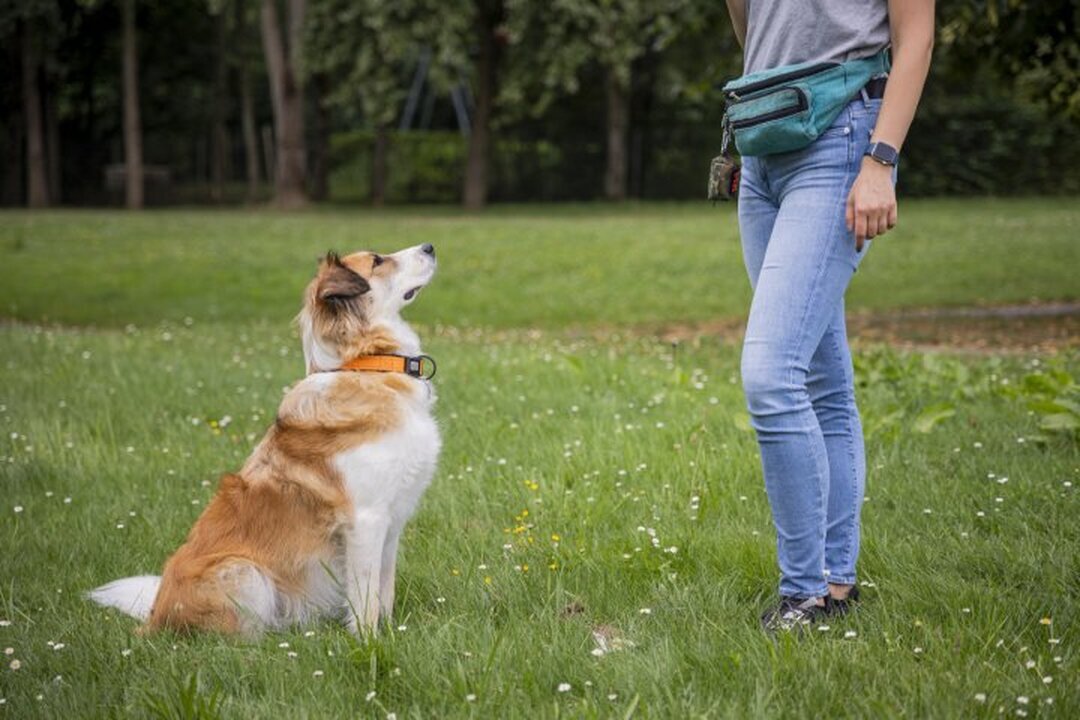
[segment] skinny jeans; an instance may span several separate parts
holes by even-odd
[[[853,235],[845,226],[846,201],[861,164],[882,101],[861,96],[848,105],[830,128],[806,148],[788,153],[745,158],[737,207],[744,260],[754,293],[741,358],[742,383],[759,446],[764,479],[776,532],[781,596],[804,598],[825,596],[828,583],[855,584],[860,541],[860,512],[864,497],[866,473],[863,434],[855,400],[852,362],[846,335],[844,293],[870,243],[857,253]]]

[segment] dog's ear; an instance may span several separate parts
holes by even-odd
[[[336,308],[370,291],[370,285],[363,277],[346,266],[335,252],[329,252],[321,264],[320,277],[317,289],[317,296],[320,301],[332,307]]]

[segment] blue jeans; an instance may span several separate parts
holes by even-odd
[[[860,168],[881,101],[858,98],[847,106],[833,125],[807,148],[790,153],[744,158],[738,208],[744,259],[754,293],[742,353],[741,374],[748,407],[758,439],[765,483],[777,532],[781,595],[807,598],[827,595],[827,583],[854,584],[860,534],[860,515],[865,483],[865,462],[862,430],[854,396],[853,368],[847,342],[843,294],[868,246],[858,253],[845,221],[846,199]]]

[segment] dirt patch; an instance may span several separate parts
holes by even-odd
[[[1080,348],[1080,303],[1045,303],[994,307],[938,308],[883,312],[861,312],[848,314],[848,332],[854,342],[882,343],[905,348],[957,350],[979,352],[1056,352]],[[727,318],[718,321],[664,327],[656,334],[668,341],[681,341],[703,336],[718,336],[735,340],[741,338],[745,320],[741,318]]]

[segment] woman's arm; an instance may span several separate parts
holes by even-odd
[[[899,150],[902,146],[915,113],[929,68],[934,40],[934,0],[888,0],[893,62],[882,105],[871,140],[887,143]],[[875,237],[894,227],[897,221],[897,205],[892,179],[892,169],[870,158],[863,158],[861,170],[853,186],[847,202],[847,226],[855,233],[857,249],[861,250],[865,239]],[[737,0],[729,0],[729,6]]]
[[[747,27],[746,8],[746,0],[727,0],[727,5],[732,22],[733,29],[740,46],[745,46],[745,40]]]

